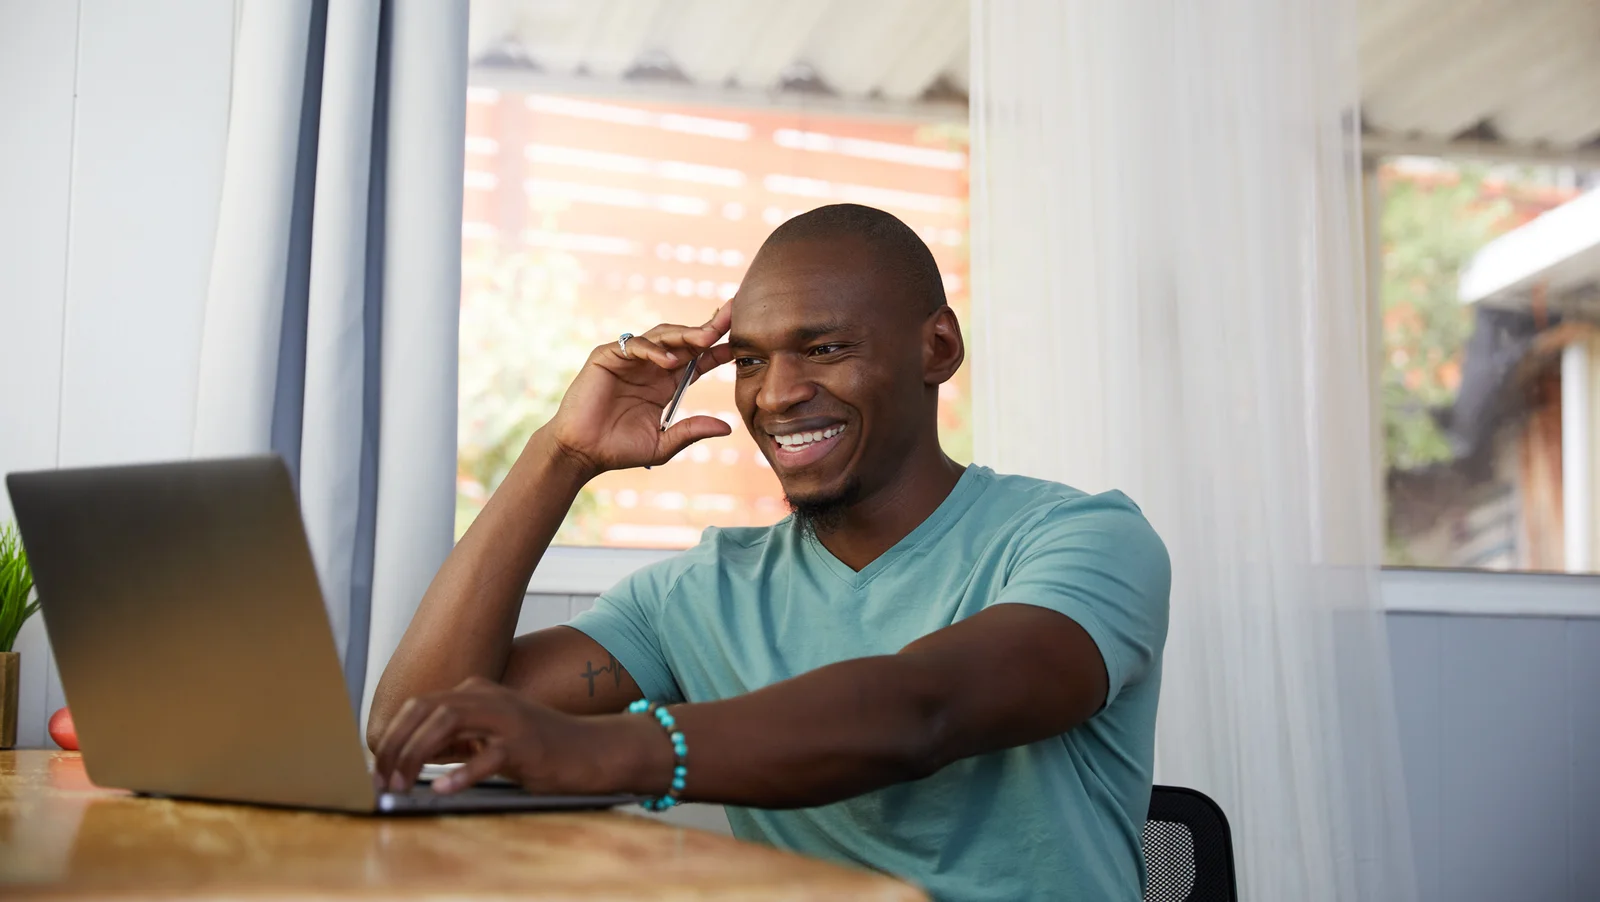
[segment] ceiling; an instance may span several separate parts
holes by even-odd
[[[705,89],[836,97],[844,101],[872,101],[891,106],[964,102],[968,84],[968,0],[473,0],[470,42],[473,61],[604,87],[616,81],[674,83]],[[1363,114],[1370,146],[1385,152],[1449,153],[1453,151],[1559,159],[1565,156],[1600,161],[1600,0],[1359,0]]]

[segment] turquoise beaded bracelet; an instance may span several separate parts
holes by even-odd
[[[641,699],[629,705],[628,712],[638,714],[652,714],[658,723],[668,735],[673,747],[675,761],[673,775],[668,792],[661,797],[642,801],[640,806],[651,811],[664,811],[676,805],[685,786],[687,771],[686,765],[687,749],[683,733],[677,730],[675,720],[666,707]]]

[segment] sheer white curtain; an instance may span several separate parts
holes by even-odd
[[[202,336],[193,450],[200,457],[276,451],[295,475],[304,519],[353,701],[364,702],[453,539],[457,333],[465,114],[467,3],[459,0],[240,0],[223,192]]]
[[[1231,817],[1245,898],[1412,900],[1415,890],[1383,625],[1374,587],[1379,550],[1360,222],[1353,0],[1216,0],[976,0],[973,13],[973,271],[980,312],[974,330],[978,459],[1002,469],[1055,479],[1092,491],[1120,487],[1140,503],[1170,546],[1174,583],[1157,746],[1157,780],[1198,788],[1216,798]]]

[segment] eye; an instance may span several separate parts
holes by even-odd
[[[844,347],[840,344],[823,344],[810,349],[809,354],[812,356],[825,356],[839,351]]]
[[[745,369],[757,365],[761,362],[759,358],[747,357],[736,357],[733,362],[737,369]]]

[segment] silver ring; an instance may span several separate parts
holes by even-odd
[[[631,333],[624,333],[621,334],[618,340],[619,351],[623,357],[628,358],[631,356],[627,349],[627,342],[635,336]]]

